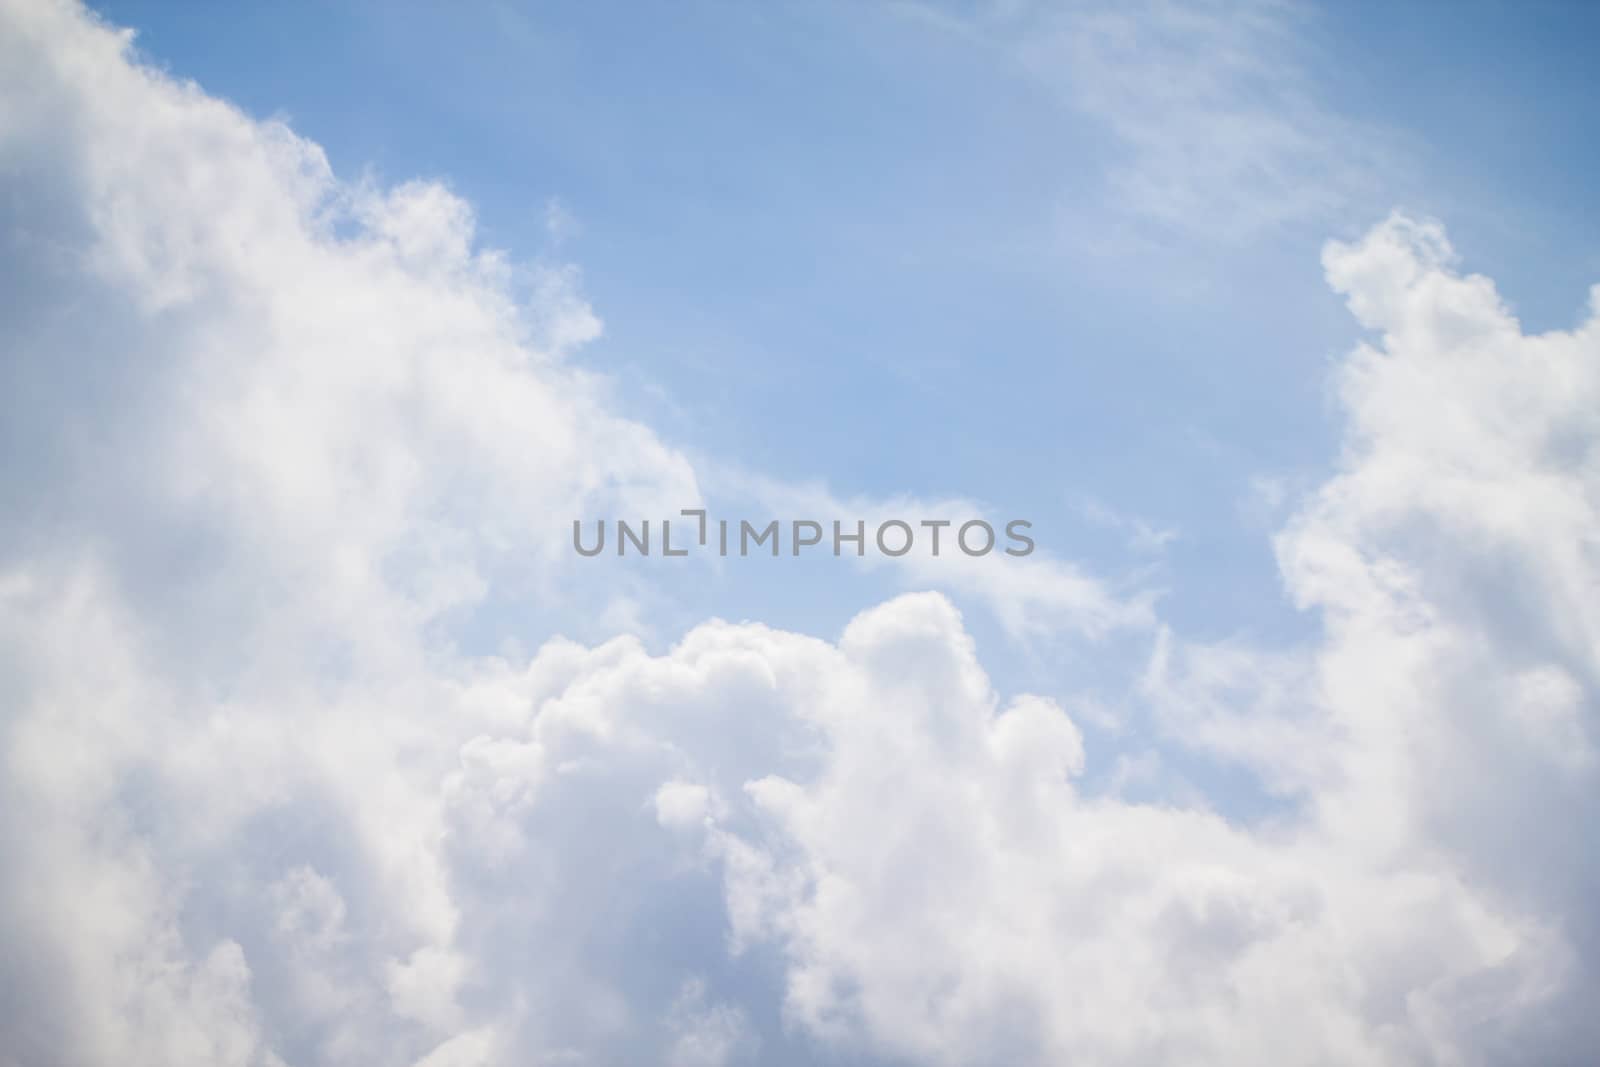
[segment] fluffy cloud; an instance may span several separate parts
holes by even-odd
[[[440,849],[439,785],[468,735],[456,720],[455,626],[501,582],[549,605],[611,595],[600,581],[574,592],[549,564],[563,546],[551,514],[675,507],[699,495],[690,466],[646,429],[607,412],[602,386],[562,361],[561,347],[594,332],[595,319],[557,275],[528,275],[473,247],[470,212],[437,184],[355,187],[335,181],[317,147],[127,60],[127,41],[64,3],[7,3],[0,13],[0,167],[4,242],[4,518],[0,520],[0,598],[4,604],[4,874],[0,876],[6,1051],[17,1063],[410,1061],[449,1036],[457,1060],[484,1038],[458,1038],[468,962],[451,947],[457,914]]]
[[[1596,857],[1596,507],[1600,326],[1526,337],[1485,279],[1458,275],[1440,229],[1398,217],[1325,255],[1328,279],[1375,338],[1344,361],[1336,379],[1349,430],[1338,468],[1277,539],[1286,587],[1325,623],[1317,643],[1293,650],[1193,645],[1166,631],[1136,688],[1183,757],[1238,767],[1276,799],[1255,812],[1202,793],[1193,803],[1132,803],[1086,785],[1096,754],[1052,699],[997,694],[950,599],[924,592],[864,610],[835,641],[711,620],[656,655],[635,639],[547,641],[533,656],[476,654],[463,637],[497,588],[516,587],[560,619],[617,591],[566,583],[553,513],[672,513],[699,492],[694,470],[647,429],[609,412],[602,387],[562,355],[599,327],[563,272],[531,275],[475,247],[467,207],[434,183],[381,188],[338,183],[315,146],[126,60],[126,40],[65,5],[6,0],[0,7],[0,217],[4,217],[3,414],[6,507],[0,530],[0,1062],[8,1065],[668,1063],[1579,1063],[1595,1045]],[[1152,619],[1063,564],[1028,572],[1046,587],[1016,629],[1052,625],[1077,635]],[[946,584],[976,599],[987,579],[976,573]]]

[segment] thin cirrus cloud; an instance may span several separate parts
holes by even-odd
[[[558,628],[611,596],[602,573],[563,585],[565,517],[609,508],[665,515],[706,492],[695,464],[649,429],[609,410],[603,386],[562,355],[596,328],[582,299],[560,279],[519,287],[516,267],[476,246],[467,207],[435,184],[342,185],[311,143],[129,60],[126,39],[68,4],[6,2],[0,15],[0,177],[7,246],[4,346],[7,514],[0,528],[0,799],[0,1064],[100,1064],[923,1063],[1574,1063],[1595,1047],[1596,943],[1595,765],[1598,326],[1527,336],[1484,278],[1460,273],[1441,227],[1399,215],[1324,254],[1325,277],[1371,336],[1336,368],[1345,448],[1274,540],[1286,590],[1324,624],[1314,641],[1289,652],[1190,642],[1162,628],[1151,602],[1120,597],[1065,563],[1029,573],[1061,603],[1020,619],[1086,640],[1084,620],[1160,633],[1157,657],[1130,683],[1166,730],[1161,746],[1237,766],[1285,799],[1267,816],[1224,815],[1208,802],[1137,804],[1089,785],[1096,752],[1052,698],[997,691],[958,604],[986,604],[988,578],[944,576],[919,558],[906,581],[943,586],[865,606],[835,640],[713,619],[657,651],[632,638],[548,641],[530,655],[475,653],[455,638],[495,583],[523,583]],[[795,506],[870,508],[861,502],[766,487]]]
[[[1317,52],[1304,27],[1315,15],[1307,5],[1279,0],[1247,0],[1241,3],[1096,2],[1042,3],[1001,1],[955,13],[943,5],[907,3],[901,11],[1003,57],[1013,68],[1054,95],[1068,112],[1084,118],[1111,138],[1114,161],[1097,174],[1096,203],[1109,205],[1143,234],[1166,241],[1177,235],[1230,244],[1249,241],[1286,225],[1340,222],[1406,177],[1408,152],[1394,132],[1338,114],[1322,101],[1311,68]]]

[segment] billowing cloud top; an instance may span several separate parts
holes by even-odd
[[[866,609],[832,643],[751,623],[706,622],[659,655],[628,636],[591,646],[555,638],[529,656],[474,654],[458,637],[494,583],[518,583],[558,621],[584,605],[561,575],[559,515],[672,510],[700,493],[693,466],[648,429],[608,411],[603,387],[563,357],[600,327],[562,275],[533,276],[475,245],[469,208],[437,184],[342,184],[314,145],[130,60],[127,39],[67,4],[0,3],[0,212],[4,225],[0,491],[0,1065],[486,1065],[548,1063],[1288,1064],[1583,1063],[1599,1043],[1596,694],[1600,657],[1600,326],[1526,337],[1485,278],[1458,275],[1441,228],[1399,216],[1324,254],[1325,275],[1373,337],[1337,368],[1346,441],[1337,472],[1306,500],[1275,542],[1287,590],[1324,622],[1314,643],[1287,651],[1191,643],[1163,628],[1137,688],[1183,756],[1243,772],[1277,799],[1269,815],[1225,817],[1209,802],[1138,803],[1089,785],[1083,734],[1052,700],[997,694],[951,599],[921,592]],[[1128,614],[1072,575],[1064,597],[1101,620]]]

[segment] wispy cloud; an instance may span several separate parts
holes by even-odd
[[[1005,57],[1057,96],[1067,111],[1090,120],[1111,136],[1110,163],[1103,170],[1103,202],[1156,234],[1164,230],[1229,242],[1246,240],[1286,224],[1327,222],[1370,200],[1404,168],[1403,154],[1389,132],[1339,114],[1322,99],[1313,70],[1314,47],[1304,30],[1317,11],[1292,0],[1246,0],[1240,4],[1205,0],[1136,0],[1132,2],[1003,0],[958,12],[937,4],[902,7]]]

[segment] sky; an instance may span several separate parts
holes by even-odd
[[[1397,207],[1446,220],[1473,268],[1490,272],[1534,329],[1569,326],[1599,265],[1587,184],[1595,86],[1588,54],[1597,16],[1584,4],[1456,4],[1447,19],[1428,5],[1259,5],[1243,15],[1222,4],[1133,17],[1017,5],[690,4],[641,9],[585,4],[483,4],[467,14],[425,5],[276,5],[247,12],[111,2],[96,9],[133,28],[148,59],[261,117],[281,116],[325,149],[340,176],[442,180],[473,206],[483,242],[519,258],[572,264],[606,329],[581,359],[614,377],[620,405],[706,457],[848,494],[974,495],[1046,523],[1059,553],[1127,571],[1120,537],[1082,514],[1108,511],[1178,535],[1169,547],[1184,579],[1165,583],[1169,613],[1215,637],[1254,623],[1288,627],[1252,489],[1262,478],[1305,483],[1326,467],[1338,444],[1324,389],[1326,366],[1357,336],[1316,262],[1324,239],[1353,236]],[[823,604],[798,598],[786,623],[837,628],[855,607],[829,595]],[[734,587],[717,610],[753,614]]]
[[[0,1064],[933,1064],[1579,1064],[1597,1041],[1600,855],[1584,830],[1600,807],[1597,248],[1592,192],[1597,11],[1588,4],[973,3],[193,5],[0,0],[0,494],[0,1033]],[[1034,553],[900,557],[580,558],[569,542],[572,520],[671,518],[694,506],[731,519],[1030,521]]]

